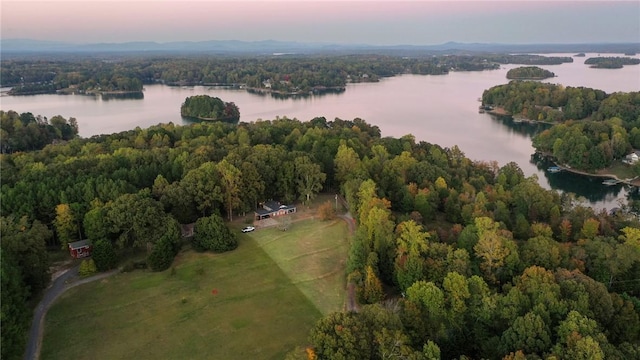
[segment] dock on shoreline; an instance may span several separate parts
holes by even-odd
[[[622,179],[618,178],[615,174],[602,172],[600,173],[592,173],[580,170],[574,169],[568,166],[557,163],[549,154],[539,153],[542,155],[550,159],[555,166],[551,167],[558,170],[553,172],[565,171],[580,175],[601,178],[608,179],[612,181],[605,180],[602,184],[608,185],[623,184],[638,187],[640,187],[640,175],[633,178],[626,179]]]

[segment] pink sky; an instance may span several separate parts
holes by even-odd
[[[67,41],[76,43],[141,41],[268,40],[315,42],[386,44],[434,44],[448,41],[520,43],[549,42],[640,42],[640,2],[554,1],[408,1],[400,2],[378,1],[121,1],[1,1],[1,37]]]

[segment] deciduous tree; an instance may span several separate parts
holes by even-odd
[[[373,355],[373,333],[367,323],[362,320],[358,313],[352,312],[335,312],[321,319],[314,327],[311,331],[310,338],[315,350],[316,355],[321,359],[341,359],[348,360],[371,359]]]
[[[326,174],[321,171],[320,165],[313,163],[308,156],[298,156],[294,161],[297,190],[300,195],[300,199],[306,204],[308,204],[322,188],[324,182],[326,178]]]
[[[180,227],[176,220],[169,218],[165,226],[165,233],[154,245],[152,250],[147,258],[147,263],[153,271],[161,271],[170,267],[181,246],[181,232]]]
[[[366,179],[365,171],[361,160],[357,153],[350,147],[342,143],[339,147],[334,160],[336,174],[336,178],[341,185],[351,179]]]
[[[97,270],[101,272],[109,270],[114,268],[118,262],[118,258],[111,241],[107,239],[99,239],[94,241],[91,255],[95,263]]]
[[[66,250],[68,243],[78,240],[78,227],[75,219],[75,215],[72,211],[69,204],[58,204],[55,209],[56,215],[54,222],[55,228],[63,250]]]
[[[240,193],[242,181],[242,174],[237,168],[225,160],[224,159],[216,165],[217,170],[221,177],[221,181],[223,196],[225,199],[229,221],[232,221],[233,210],[239,206],[241,198]]]
[[[235,249],[238,245],[236,235],[229,230],[220,216],[214,214],[208,217],[197,219],[194,229],[194,236],[192,242],[194,249],[198,251],[204,251],[223,252]]]
[[[428,233],[422,232],[422,227],[411,220],[399,224],[396,230],[396,246],[395,269],[396,279],[401,289],[405,290],[416,281],[423,279],[424,275],[424,269],[422,256],[426,252],[428,245]]]
[[[117,237],[117,245],[121,248],[142,249],[146,249],[148,244],[153,244],[157,242],[164,233],[165,225],[167,216],[161,204],[150,197],[150,192],[148,189],[135,194],[126,194],[119,197],[114,201],[106,204],[106,219],[109,226],[109,231]]]
[[[363,301],[370,304],[374,304],[383,300],[384,298],[384,294],[381,283],[371,266],[367,266],[366,269],[363,293]]]
[[[541,354],[547,352],[552,345],[549,327],[545,323],[541,316],[532,312],[529,312],[523,316],[516,318],[512,325],[501,336],[501,343],[503,350],[503,354],[512,351],[522,350],[526,353],[534,353]]]
[[[218,204],[222,203],[223,199],[222,188],[220,181],[220,175],[214,162],[206,162],[197,168],[188,172],[180,182],[181,187],[185,190],[190,197],[194,206],[205,216],[212,213]]]

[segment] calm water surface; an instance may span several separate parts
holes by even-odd
[[[519,65],[507,65],[498,70],[478,72],[456,72],[440,76],[405,75],[383,79],[380,83],[349,84],[344,93],[300,98],[279,99],[271,96],[250,94],[242,90],[205,87],[170,87],[162,85],[145,85],[144,100],[104,100],[90,96],[68,95],[1,96],[0,109],[32,113],[50,117],[57,115],[77,118],[82,137],[116,132],[168,122],[183,124],[179,109],[185,98],[192,95],[206,94],[236,103],[240,109],[242,121],[268,120],[284,116],[305,121],[322,115],[329,120],[336,118],[347,119],[361,118],[380,127],[383,136],[401,136],[412,133],[418,141],[426,141],[446,147],[458,146],[472,160],[496,160],[501,166],[514,160],[528,176],[536,174],[542,187],[572,192],[584,197],[596,209],[618,207],[618,200],[627,197],[627,189],[622,186],[602,186],[601,180],[564,173],[548,174],[544,170],[549,165],[532,160],[531,137],[541,130],[542,125],[514,124],[509,118],[503,119],[491,115],[478,113],[478,99],[484,90],[495,85],[507,83],[506,71]],[[544,81],[571,86],[584,86],[603,90],[608,93],[619,91],[640,91],[640,66],[626,66],[622,69],[592,69],[582,63],[585,59],[598,54],[587,54],[586,58],[575,58],[573,63],[542,67],[555,73],[557,77]],[[552,54],[560,56],[570,56],[573,54]]]

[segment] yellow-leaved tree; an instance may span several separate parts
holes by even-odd
[[[67,203],[63,204],[58,204],[55,209],[56,217],[54,221],[54,225],[63,250],[67,248],[68,243],[78,240],[78,227],[71,207]]]

